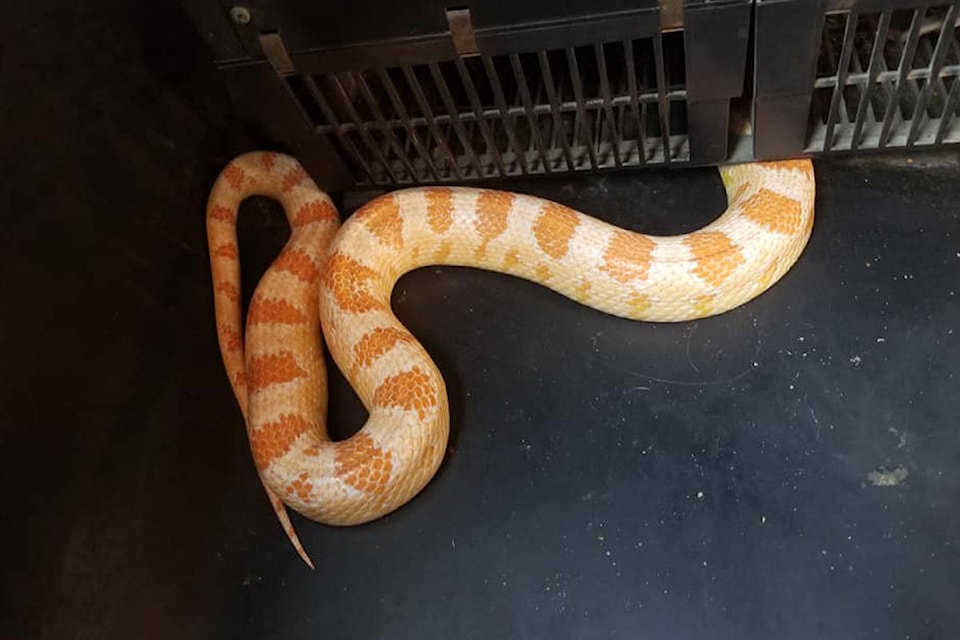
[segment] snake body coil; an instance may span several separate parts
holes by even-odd
[[[646,321],[682,321],[718,314],[747,302],[774,284],[798,259],[812,231],[815,191],[812,164],[806,160],[738,165],[721,168],[729,208],[715,221],[697,232],[671,237],[655,237],[621,229],[556,203],[531,196],[474,188],[432,187],[401,190],[368,203],[340,226],[336,209],[292,157],[259,151],[237,157],[222,171],[209,197],[207,220],[219,341],[224,363],[244,415],[255,464],[282,524],[304,560],[310,563],[290,524],[284,504],[314,520],[333,525],[359,524],[389,513],[413,498],[432,478],[445,454],[450,417],[443,378],[426,351],[390,310],[392,286],[405,272],[428,265],[470,266],[515,275],[541,284],[585,305],[617,316]],[[271,196],[282,203],[293,232],[286,246],[261,280],[249,306],[245,336],[241,324],[239,260],[235,226],[239,205],[249,195]],[[367,423],[350,439],[332,443],[325,430],[326,378],[322,354],[321,327],[333,357],[370,413]]]

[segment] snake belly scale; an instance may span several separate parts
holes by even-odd
[[[305,562],[313,566],[292,528],[286,506],[317,522],[351,526],[384,516],[412,499],[432,479],[446,452],[450,416],[443,377],[426,351],[390,310],[392,286],[404,273],[429,265],[467,266],[510,274],[536,282],[580,303],[616,316],[644,321],[675,322],[716,315],[751,300],[777,282],[797,261],[812,232],[815,190],[813,170],[809,159],[735,165],[719,169],[729,202],[724,214],[701,230],[679,236],[652,236],[621,229],[552,201],[521,194],[467,187],[423,187],[397,191],[372,200],[341,224],[335,207],[295,159],[275,152],[251,152],[232,160],[214,183],[206,210],[218,337],[224,364],[244,417],[257,470],[284,529]],[[287,244],[259,282],[242,325],[236,218],[241,202],[251,194],[276,198],[282,204],[292,231]],[[322,340],[370,414],[366,424],[348,440],[331,442],[325,424],[327,399]]]

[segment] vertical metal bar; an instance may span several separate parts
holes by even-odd
[[[653,41],[659,111],[661,126],[661,138],[665,164],[670,164],[671,160],[669,115],[670,107],[667,92],[664,60],[663,53],[662,34],[653,35]]]
[[[548,129],[549,139],[547,143],[550,150],[554,150],[559,148],[559,145],[556,127],[552,126]],[[550,120],[553,120],[552,115]]]
[[[346,73],[358,83],[362,95],[384,136],[388,144],[397,155],[401,163],[406,168],[412,182],[416,184],[420,182],[415,170],[395,134],[386,121],[381,110],[378,105],[367,82],[362,73]]]
[[[473,119],[465,119],[463,122],[463,129],[470,144],[480,144],[478,143],[486,144],[485,141],[479,141],[479,143],[477,138],[479,129],[478,129],[475,118]],[[484,151],[478,146],[471,148],[478,158],[478,159],[482,161],[484,157]]]
[[[494,162],[502,178],[508,176],[501,153],[484,117],[484,111],[474,84],[467,69],[461,57],[457,57],[454,62],[472,108],[476,116],[476,123]]]
[[[343,131],[342,126],[319,87],[310,75],[303,75],[304,85],[323,113],[325,118],[332,128],[337,138],[352,157],[362,168],[369,178],[372,184],[378,184],[378,181],[371,167],[352,141]]]
[[[513,149],[523,174],[529,174],[529,169],[526,161],[525,150],[520,147],[509,113],[499,76],[490,56],[482,55],[482,60],[489,83],[493,92],[495,102],[500,112],[502,123],[505,129],[509,144]]]
[[[956,62],[956,63],[960,64],[960,33],[958,33],[958,39],[952,41],[953,58]],[[955,29],[960,28],[960,22],[955,27]]]
[[[850,144],[851,150],[858,150],[860,143],[860,139],[868,106],[876,86],[876,81],[880,68],[880,62],[883,56],[883,50],[887,37],[892,11],[888,10],[882,13],[876,32],[867,74],[867,78],[863,87],[855,119],[853,134]]]
[[[539,128],[537,115],[534,110],[528,84],[518,53],[510,53],[510,60],[519,94],[531,131],[531,137],[537,151],[544,172],[548,174],[552,172]]]
[[[554,159],[552,153],[555,149],[559,153],[559,146],[555,141],[556,137],[552,125],[553,118],[550,112],[550,105],[546,95],[545,83],[542,77],[537,75],[536,68],[532,77],[532,86],[528,84],[533,112],[534,121],[536,125],[537,134],[543,145],[543,153],[547,160],[548,172],[552,172]],[[537,111],[540,106],[547,106],[546,120],[542,119]]]
[[[370,135],[354,106],[340,79],[339,75],[334,73],[328,76],[339,94],[348,115],[355,125],[361,138],[368,148],[382,165],[385,173],[389,176],[392,183],[399,184],[399,179],[390,167],[389,162],[379,147]]]
[[[503,162],[503,157],[483,115],[483,107],[480,103],[480,98],[466,65],[463,63],[463,59],[458,57],[454,61],[463,86],[467,93],[467,98],[477,117],[475,123],[480,130],[480,134],[486,144],[495,165],[501,176],[508,177],[507,169]]]
[[[428,151],[416,130],[412,125],[410,117],[392,80],[386,70],[380,69],[376,73],[394,109],[406,130],[409,138],[421,158],[434,181],[440,181],[440,175]]]
[[[477,156],[468,137],[451,94],[437,64],[432,62],[428,66],[432,77],[451,119],[451,123],[463,146],[465,153],[477,172],[477,178],[484,178],[485,174]]]
[[[622,140],[626,130],[629,107],[629,105],[621,103],[616,109],[616,116],[617,120],[616,125]],[[623,159],[625,164],[630,164],[630,153],[624,144],[623,152],[624,156]]]
[[[554,135],[559,141],[567,166],[567,170],[571,172],[576,171],[569,143],[563,129],[563,123],[560,103],[556,92],[556,88],[546,52],[541,49],[538,53],[538,60],[554,123]]]
[[[835,143],[833,139],[835,127],[839,113],[847,76],[849,71],[850,57],[853,50],[858,13],[855,9],[848,14],[844,32],[844,37],[836,75],[834,88],[830,104],[823,145],[823,151],[830,151]]]
[[[622,162],[620,152],[620,135],[616,125],[611,104],[612,100],[605,55],[602,43],[596,43],[594,49],[597,62],[600,82],[601,94],[611,139],[614,161],[616,168],[622,168]]]
[[[413,93],[422,114],[427,122],[430,131],[437,141],[437,145],[442,153],[447,157],[450,163],[452,173],[457,180],[462,180],[464,176],[460,169],[456,158],[447,143],[435,120],[431,109],[422,87],[413,70],[410,66],[403,66],[402,69],[406,80]]]
[[[953,112],[955,111],[960,94],[960,77],[954,77],[952,85],[942,113],[941,120],[936,133],[935,140],[936,145],[942,144],[948,130],[950,123],[956,119]]]
[[[949,99],[949,91],[944,80],[943,73],[943,68],[941,68],[941,71],[936,80],[936,87],[934,91],[934,95],[938,92],[942,94],[944,101]],[[944,67],[948,67],[946,59],[944,62]],[[950,53],[947,53],[948,57],[949,57]],[[948,65],[951,66],[956,66],[954,65]]]
[[[586,128],[588,132],[586,145],[592,169],[597,169],[598,165],[596,153],[591,137],[589,133],[592,129],[588,115],[585,108],[585,104],[582,81],[579,71],[579,67],[574,48],[568,47],[566,50],[567,59],[571,74],[571,80],[576,104],[577,118],[581,125]],[[576,141],[577,124],[575,121],[574,132],[574,140]]]
[[[900,95],[907,82],[907,78],[916,49],[921,25],[926,8],[922,7],[914,10],[906,44],[902,50],[898,68],[898,78],[895,85],[895,89],[891,92],[886,106],[884,120],[878,145],[881,149],[887,146],[894,117],[899,111]]]
[[[641,100],[640,117],[641,115],[641,124],[643,132],[643,140],[645,144],[645,154],[646,156],[647,132],[647,123],[650,117],[649,112],[650,111],[649,102]],[[652,160],[653,154],[653,145],[650,145],[650,154],[647,158],[647,160]]]
[[[850,124],[851,120],[849,113],[848,106],[845,94],[841,93],[841,108],[838,108],[836,115],[837,120],[835,124],[845,125]],[[859,61],[859,57],[854,50],[851,53],[850,65],[846,76],[848,79],[851,73],[856,74],[862,72]],[[842,91],[845,92],[847,85],[846,79],[842,86]],[[831,101],[833,98],[833,94],[836,90],[836,85],[834,85],[834,92],[831,93]],[[839,142],[840,136],[837,136]]]
[[[910,133],[910,129],[918,116],[918,111],[917,109],[921,92],[917,79],[908,79],[905,90],[913,102],[907,101],[914,106],[914,111],[910,120],[908,122],[905,118],[903,124],[906,129],[906,135],[903,140],[903,145],[907,147],[907,139]]]
[[[628,89],[630,100],[630,107],[635,120],[638,132],[638,152],[640,164],[646,164],[646,142],[644,121],[641,117],[638,91],[636,77],[636,72],[632,42],[628,39],[623,42],[627,72]]]
[[[886,102],[886,98],[892,90],[893,81],[882,76],[890,70],[887,63],[883,50],[881,50],[877,69],[878,75],[874,83],[873,93],[877,93],[878,89],[883,89],[879,93],[878,101]],[[876,107],[872,99],[866,104],[872,123],[881,123],[884,113]],[[888,28],[888,38],[889,36],[889,26]]]
[[[914,146],[920,130],[920,125],[925,119],[927,105],[932,88],[937,81],[952,40],[953,29],[949,27],[955,24],[960,7],[960,3],[953,3],[949,8],[945,19],[942,25],[931,63],[928,67],[929,75],[918,100],[914,113],[914,118],[909,131],[907,142],[908,147]]]

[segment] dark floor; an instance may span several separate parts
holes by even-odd
[[[177,5],[153,4],[148,16],[117,0],[113,5],[8,3],[0,19],[0,178],[4,205],[0,225],[0,379],[0,485],[3,489],[0,568],[0,638],[838,638],[956,638],[960,632],[960,398],[960,205],[960,163],[956,154],[894,160],[818,161],[818,220],[807,252],[783,281],[760,299],[722,317],[679,325],[637,324],[604,316],[521,280],[468,270],[431,268],[406,277],[396,289],[396,311],[435,356],[448,381],[454,420],[451,452],[440,474],[418,498],[392,516],[363,527],[340,530],[295,520],[319,570],[309,573],[290,549],[259,486],[216,346],[203,223],[205,193],[222,164],[257,140],[228,113],[225,99]],[[711,170],[646,172],[510,184],[641,230],[668,232],[697,227],[723,206],[719,182]],[[242,242],[248,291],[286,233],[275,208],[251,206],[242,220]],[[362,422],[362,412],[341,379],[333,384],[332,430],[343,436]]]

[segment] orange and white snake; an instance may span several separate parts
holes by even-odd
[[[390,310],[392,286],[406,272],[429,265],[470,266],[514,275],[539,283],[589,307],[634,320],[672,322],[712,316],[743,304],[772,286],[799,259],[813,226],[815,185],[811,162],[798,160],[725,166],[720,169],[729,207],[717,220],[697,232],[671,237],[655,237],[621,229],[559,204],[531,196],[479,188],[425,187],[392,192],[365,205],[341,225],[335,207],[295,159],[278,153],[256,152],[238,156],[223,170],[212,189],[206,212],[220,350],[235,394],[244,415],[255,465],[283,527],[303,559],[313,566],[293,530],[285,505],[318,522],[334,525],[355,525],[386,515],[413,498],[432,479],[444,455],[450,428],[445,382],[429,355]],[[241,201],[253,194],[277,198],[283,206],[292,230],[288,243],[260,281],[250,303],[243,333],[236,218]],[[321,329],[332,356],[370,413],[366,424],[348,440],[331,442],[324,425],[327,402]]]

